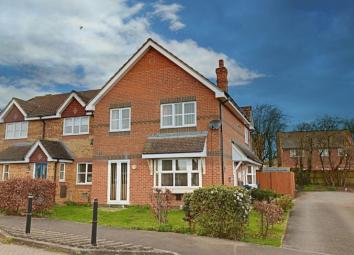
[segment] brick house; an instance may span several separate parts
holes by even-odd
[[[279,132],[277,135],[277,141],[278,165],[284,167],[316,170],[327,170],[332,168],[337,165],[341,168],[345,167],[347,156],[352,158],[347,161],[349,165],[354,166],[353,156],[353,142],[352,133],[347,130],[340,130],[338,131],[307,131],[285,132]]]
[[[138,50],[110,79],[100,90],[85,91],[35,97],[26,101],[14,97],[0,115],[0,171],[2,179],[17,177],[47,178],[57,182],[57,202],[68,200],[82,202],[90,201],[93,197],[98,198],[101,204],[148,204],[154,187],[171,189],[177,201],[181,199],[183,193],[190,192],[199,187],[216,184],[256,186],[256,171],[261,164],[251,149],[252,112],[250,107],[240,108],[228,93],[227,69],[221,59],[216,69],[217,86],[153,40],[149,39]]]

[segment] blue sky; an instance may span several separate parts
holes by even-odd
[[[293,125],[300,121],[307,121],[324,114],[353,118],[354,100],[354,1],[301,0],[293,1],[280,0],[238,1],[138,1],[116,1],[112,0],[96,1],[63,0],[59,2],[42,0],[34,1],[0,1],[2,12],[0,19],[0,82],[0,105],[4,105],[13,96],[27,98],[37,94],[41,94],[101,87],[109,77],[148,37],[152,37],[211,79],[215,79],[215,69],[218,58],[224,58],[230,74],[230,92],[240,105],[254,105],[268,103],[279,106],[289,118],[289,124]]]

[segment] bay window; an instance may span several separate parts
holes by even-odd
[[[88,134],[89,132],[89,116],[84,116],[80,117],[76,117],[66,118],[64,120],[64,126],[63,131],[64,129],[64,135],[75,135]]]
[[[196,126],[196,102],[180,102],[182,103],[162,104],[161,107],[161,117],[160,119],[161,123],[161,128],[168,128],[187,127]]]
[[[16,139],[27,138],[28,130],[28,122],[14,122],[12,123],[6,123],[5,139]]]
[[[156,165],[155,174],[155,178],[154,182],[156,187],[165,187],[169,188],[174,187],[201,187],[201,177],[203,165],[202,160],[198,158],[194,158],[192,159],[166,159],[158,160]]]

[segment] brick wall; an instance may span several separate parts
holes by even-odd
[[[14,105],[7,114],[5,118],[4,117],[4,122],[19,122],[24,120],[24,117],[20,110]]]

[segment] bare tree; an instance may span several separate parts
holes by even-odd
[[[273,105],[265,104],[257,105],[253,113],[255,131],[253,134],[253,147],[256,153],[260,160],[264,163],[268,161],[269,166],[273,166],[274,160],[276,157],[276,134],[286,128],[286,117],[281,110],[277,107]]]

